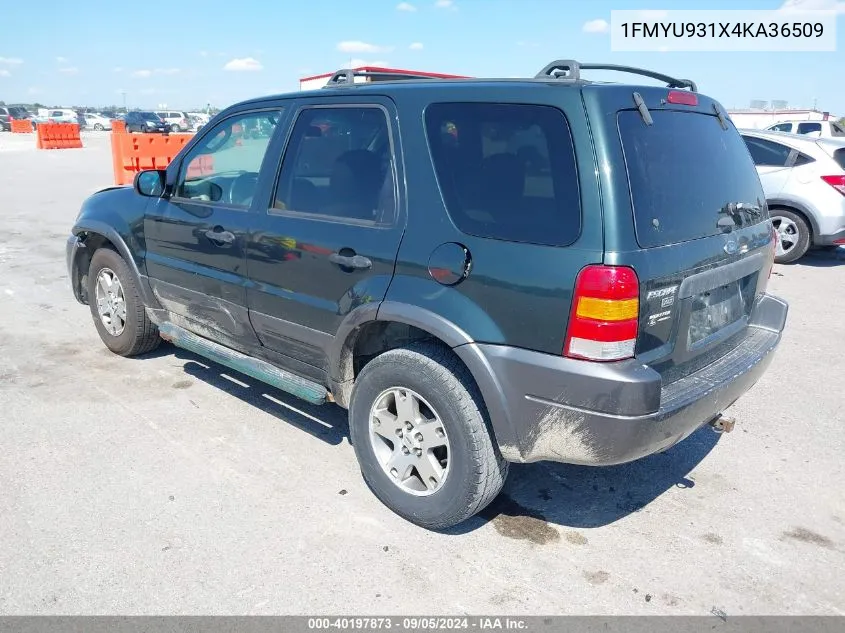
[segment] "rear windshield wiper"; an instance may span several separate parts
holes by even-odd
[[[731,229],[735,226],[741,226],[743,223],[743,213],[748,218],[757,218],[762,216],[762,208],[759,204],[740,202],[729,202],[719,210],[719,215],[723,215],[728,217],[721,217],[718,221],[716,226]]]

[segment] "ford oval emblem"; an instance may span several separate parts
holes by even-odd
[[[735,240],[731,240],[726,242],[724,246],[724,250],[728,255],[732,255],[736,253],[738,249],[738,244]]]

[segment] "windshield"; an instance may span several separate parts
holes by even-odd
[[[147,121],[151,121],[160,122],[161,118],[156,114],[152,112],[141,112],[137,115],[141,118]]]
[[[638,243],[644,248],[656,247],[714,235],[724,231],[727,224],[747,225],[761,221],[765,213],[765,199],[757,172],[745,143],[733,125],[724,131],[715,115],[667,110],[652,111],[653,125],[645,125],[638,111],[621,111],[618,115],[618,124],[628,175]]]

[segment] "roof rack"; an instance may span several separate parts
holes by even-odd
[[[564,79],[576,81],[581,79],[581,70],[608,70],[640,75],[665,82],[669,88],[687,88],[694,92],[698,91],[696,83],[688,79],[680,79],[649,70],[628,66],[608,64],[581,63],[575,60],[560,59],[552,62],[546,66],[536,75],[535,79],[551,78],[556,79]]]
[[[323,88],[351,85],[355,85],[355,77],[366,77],[373,81],[383,81],[407,79],[432,79],[431,75],[418,74],[402,72],[378,71],[374,71],[363,69],[341,69],[334,73]]]

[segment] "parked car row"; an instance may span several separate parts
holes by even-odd
[[[111,111],[97,112],[86,112],[65,108],[58,108],[42,110],[38,113],[31,113],[22,106],[1,106],[0,111],[0,131],[11,131],[11,119],[24,119],[30,121],[34,130],[39,123],[52,122],[76,123],[83,129],[98,131],[107,131],[112,129],[112,121],[119,119],[127,121],[127,130],[134,132],[167,132],[182,133],[200,130],[208,121],[210,116],[204,113],[190,113],[183,111],[132,111],[121,114]]]

